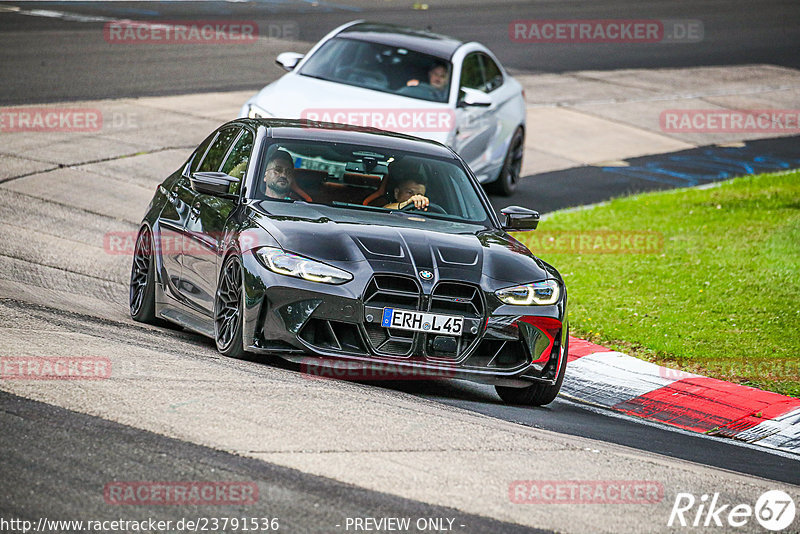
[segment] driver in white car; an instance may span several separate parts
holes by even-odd
[[[431,85],[434,90],[439,91],[443,91],[446,87],[449,81],[448,68],[444,63],[437,62],[432,65],[428,71],[429,85]],[[416,79],[412,79],[407,82],[407,86],[415,86],[419,85],[420,81]]]

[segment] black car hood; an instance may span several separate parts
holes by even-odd
[[[268,232],[284,250],[335,265],[351,262],[369,262],[375,272],[402,272],[416,277],[421,270],[429,270],[439,279],[452,279],[479,284],[484,276],[501,282],[524,283],[552,277],[541,260],[533,256],[527,248],[508,234],[498,230],[488,230],[484,227],[404,214],[392,214],[340,209],[301,203],[262,202],[252,205],[251,216],[254,222]]]

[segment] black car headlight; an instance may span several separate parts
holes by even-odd
[[[310,281],[331,284],[341,284],[354,279],[352,274],[344,270],[273,247],[261,247],[255,252],[262,260],[265,266],[274,273],[304,279]]]
[[[535,282],[497,290],[495,294],[503,303],[514,305],[552,305],[559,301],[560,293],[560,288],[559,283],[555,280],[544,280],[546,281]]]

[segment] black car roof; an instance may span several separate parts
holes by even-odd
[[[371,128],[332,123],[304,120],[262,118],[260,119],[238,119],[237,122],[246,122],[255,127],[263,125],[270,129],[270,136],[274,138],[318,140],[328,142],[338,142],[350,144],[360,144],[377,147],[393,149],[440,157],[455,158],[451,150],[447,147],[437,142],[408,135]]]
[[[458,48],[463,44],[461,40],[427,31],[389,24],[366,22],[361,22],[348,27],[337,34],[338,36],[378,43],[393,46],[402,47],[449,60]]]

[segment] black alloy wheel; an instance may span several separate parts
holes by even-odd
[[[244,354],[242,339],[242,266],[238,256],[230,256],[226,261],[222,270],[215,299],[214,314],[215,339],[218,351],[224,355],[235,358],[241,358]]]
[[[133,258],[129,290],[129,303],[131,317],[136,321],[153,324],[157,322],[155,315],[155,294],[154,251],[152,233],[148,227],[143,227],[137,237]]]

